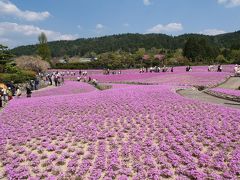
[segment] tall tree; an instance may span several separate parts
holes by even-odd
[[[51,53],[47,43],[47,35],[46,37],[45,33],[42,32],[38,37],[39,43],[37,51],[38,51],[38,54],[41,58],[42,57],[43,60],[50,61],[51,55]]]

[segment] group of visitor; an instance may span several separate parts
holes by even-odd
[[[19,87],[14,85],[13,82],[10,82],[6,84],[0,83],[0,107],[4,107],[2,106],[7,103],[7,102],[12,100],[14,96],[15,97],[17,98],[20,97],[22,93]]]
[[[158,66],[152,67],[151,66],[148,70],[148,67],[144,67],[140,68],[139,73],[146,73],[151,72],[149,73],[155,72],[159,73],[160,72],[166,72],[170,71],[173,72],[174,70],[174,68],[172,67],[168,67],[164,65],[162,68]]]
[[[87,81],[87,77],[88,73],[89,72],[80,70],[79,71],[77,78],[77,82],[78,80],[79,82],[83,80],[85,83]],[[89,76],[89,78],[90,78],[90,77]]]
[[[56,71],[57,72],[47,73],[45,79],[45,83],[49,85],[53,85],[54,84],[55,86],[59,86],[63,84],[64,84],[64,77],[65,73]]]
[[[192,72],[192,68],[189,64],[186,68],[186,72]]]
[[[218,65],[217,72],[222,72],[223,68],[222,65]]]
[[[223,68],[221,64],[217,65],[209,65],[208,68],[208,72],[212,72],[217,71],[218,72],[222,72]]]
[[[86,75],[82,76],[78,76],[77,79],[78,82],[85,82],[96,85],[97,84],[97,80],[90,77],[91,76],[87,77]]]
[[[112,70],[114,71],[110,71],[110,69],[105,69],[103,72],[104,75],[110,75],[110,74],[114,75],[118,74],[122,74],[121,70],[117,71]]]

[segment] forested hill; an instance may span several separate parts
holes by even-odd
[[[214,44],[220,48],[229,48],[233,47],[240,48],[240,31],[235,32],[223,34],[214,36],[210,36],[197,34],[186,34],[174,37],[162,34],[127,34],[115,35],[93,38],[83,39],[79,39],[71,41],[54,41],[48,43],[53,57],[58,57],[66,55],[70,56],[79,55],[83,56],[88,53],[94,52],[98,54],[105,52],[121,50],[128,52],[133,52],[140,48],[144,48],[147,50],[153,47],[158,48],[172,49],[183,48],[184,45],[187,39],[191,37],[200,37],[206,39],[210,44]],[[26,46],[22,46],[15,48],[10,51],[17,56],[24,55],[34,55],[37,51],[37,45],[30,45]]]

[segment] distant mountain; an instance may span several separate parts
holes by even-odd
[[[144,48],[147,50],[153,47],[158,48],[172,49],[183,48],[184,45],[187,39],[191,37],[200,37],[206,39],[210,43],[214,44],[220,48],[229,48],[238,45],[240,46],[240,31],[229,33],[213,36],[197,34],[186,34],[178,36],[170,36],[163,34],[127,34],[113,35],[101,37],[84,39],[79,39],[71,41],[54,41],[48,43],[53,57],[60,57],[66,55],[73,56],[78,55],[82,56],[88,53],[94,52],[98,54],[111,51],[124,50],[122,51],[133,52],[140,48]],[[37,51],[37,45],[29,45],[25,46],[20,46],[15,48],[10,51],[17,56],[24,55],[34,55]]]

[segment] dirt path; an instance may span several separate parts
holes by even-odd
[[[232,89],[236,89],[240,87],[240,77],[230,77],[227,81],[223,83],[216,87],[219,88],[223,88]]]
[[[200,91],[195,88],[190,88],[188,89],[180,90],[176,91],[179,92],[177,93],[187,98],[189,98],[199,100],[205,102],[216,104],[223,105],[223,106],[235,108],[240,109],[240,103],[235,102],[233,101],[227,100],[213,96],[207,94],[202,91]]]

